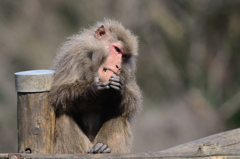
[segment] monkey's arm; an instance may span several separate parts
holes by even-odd
[[[91,147],[91,143],[85,134],[80,130],[78,126],[72,118],[73,117],[71,117],[67,115],[63,115],[56,119],[55,136],[54,153],[58,154],[62,154],[73,153],[71,154],[78,153],[84,153]],[[76,142],[77,140],[77,144],[71,144]]]
[[[123,110],[123,115],[131,119],[134,115],[139,113],[141,110],[141,103],[142,101],[141,92],[135,80],[130,80],[130,82],[126,83],[126,86],[123,80],[120,77],[116,76],[112,76],[109,80],[109,87],[119,92],[122,100],[120,105],[119,108],[119,109]]]
[[[95,145],[91,150],[90,148],[88,152],[99,153],[103,152],[112,153],[126,153],[130,152],[130,149],[132,141],[132,134],[129,121],[127,121],[129,120],[125,117],[120,116],[116,118],[113,118],[105,122],[101,128],[94,141]]]
[[[123,114],[115,118],[112,118],[105,122],[101,128],[95,139],[95,146],[87,151],[90,153],[103,153],[101,152],[108,153],[110,152],[115,153],[126,153],[130,152],[131,145],[132,141],[132,134],[130,126],[130,122],[132,118],[135,114],[139,113],[141,109],[141,93],[139,88],[135,82],[130,82],[132,83],[128,83],[125,87],[121,86],[122,87],[115,88],[115,90],[123,91],[123,100],[120,105],[121,109],[123,109]],[[115,82],[119,83],[115,77]],[[115,86],[119,86],[119,84],[115,84]],[[111,82],[113,80],[110,80],[110,84]]]
[[[95,81],[91,83],[87,83],[82,81],[76,81],[76,82],[68,84],[58,85],[53,85],[49,94],[50,94],[51,103],[55,106],[56,110],[58,108],[62,108],[64,112],[66,110],[70,111],[73,108],[69,107],[72,106],[75,110],[77,109],[81,109],[81,105],[76,103],[87,103],[96,102],[97,97],[99,97],[99,93],[103,88],[108,89],[105,87],[109,87],[107,82],[97,82]],[[92,109],[90,108],[82,108],[85,109]],[[79,107],[74,106],[77,104],[78,106]],[[82,104],[83,107],[85,105],[83,104]]]
[[[121,103],[121,106],[123,110],[123,116],[127,117],[130,120],[136,115],[140,113],[141,109],[142,101],[142,97],[141,92],[135,80],[133,80],[126,84],[124,91],[123,98],[123,99]]]

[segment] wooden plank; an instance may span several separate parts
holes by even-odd
[[[159,158],[164,159],[240,159],[239,137],[240,133],[240,129],[236,129],[234,130],[228,131],[214,135],[201,139],[194,141],[181,145],[162,151],[156,152],[142,153],[120,154],[63,154],[21,154],[21,158],[28,159],[32,158],[33,159],[44,158],[49,159],[64,158],[76,158],[91,159],[95,158],[100,159],[108,159],[112,158],[125,159],[149,159],[153,158],[155,159]],[[0,158],[5,159],[7,155],[5,154],[0,154]]]
[[[170,153],[175,152],[179,152],[179,153],[192,151],[195,152],[200,149],[204,150],[204,145],[206,149],[206,147],[209,147],[211,149],[215,149],[214,151],[224,152],[228,152],[230,153],[235,151],[239,152],[240,150],[240,128],[233,130],[224,132],[217,134],[194,141],[177,146],[172,148],[161,151],[159,152]]]
[[[59,158],[66,159],[64,158],[72,159],[76,158],[89,159],[154,159],[152,158],[157,159],[238,159],[240,158],[240,154],[234,154],[228,155],[230,154],[225,154],[219,155],[221,154],[207,155],[194,154],[182,153],[161,153],[155,152],[153,153],[143,153],[123,154],[87,154],[83,155],[77,154],[70,155],[58,154],[21,154],[21,158],[24,159],[38,159],[42,158],[49,159],[55,159]]]
[[[131,159],[142,158],[151,159],[149,158],[178,159],[185,159],[189,158],[196,159],[238,159],[240,158],[240,129],[236,129],[234,130],[228,131],[197,140],[165,150],[164,151],[144,153],[122,154],[105,154],[83,155],[63,155],[59,154],[55,155],[25,155],[24,158],[80,158],[89,159],[96,158],[100,159],[107,158],[105,159],[114,158]]]

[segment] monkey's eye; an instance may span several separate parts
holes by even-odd
[[[130,55],[124,54],[122,56],[123,61],[127,61],[130,57]]]
[[[117,52],[120,53],[121,53],[121,50],[117,47],[116,46],[114,47]]]

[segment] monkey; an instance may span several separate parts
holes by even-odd
[[[133,118],[141,112],[142,98],[141,90],[137,84],[135,75],[136,69],[136,62],[138,54],[138,37],[116,20],[105,19],[101,22],[99,22],[87,29],[83,29],[78,33],[68,38],[59,49],[53,63],[53,68],[55,71],[54,78],[49,95],[49,99],[55,110],[56,117],[56,121],[54,143],[54,153],[64,154],[107,153],[129,153],[131,148],[133,138],[132,131],[132,124]]]

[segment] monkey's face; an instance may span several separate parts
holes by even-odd
[[[109,48],[109,52],[108,56],[106,60],[99,69],[98,72],[99,77],[100,75],[100,80],[104,82],[108,81],[111,76],[116,76],[120,75],[122,66],[122,62],[127,60],[127,56],[128,57],[124,52],[122,48],[122,47],[121,43],[112,43]]]
[[[98,29],[95,33],[95,37],[99,40],[106,46],[107,50],[107,56],[98,70],[98,75],[100,76],[100,80],[103,82],[107,82],[111,76],[119,76],[121,72],[122,64],[123,62],[127,61],[130,56],[125,53],[122,42],[113,38],[107,29],[102,25],[102,26],[98,28]],[[116,42],[111,42],[114,41]]]

